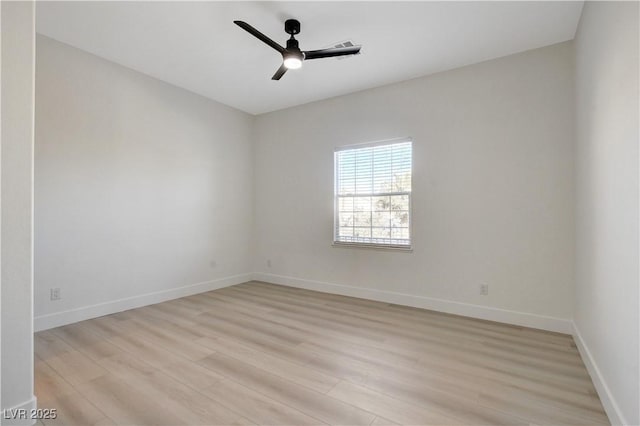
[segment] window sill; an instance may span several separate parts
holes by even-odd
[[[388,251],[409,252],[413,252],[412,246],[396,246],[375,244],[361,243],[353,243],[337,242],[333,242],[332,247],[343,248],[369,249],[378,250]]]

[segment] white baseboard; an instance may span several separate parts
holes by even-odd
[[[247,273],[177,288],[117,300],[35,317],[34,322],[34,330],[39,331],[136,308],[243,283],[253,279],[271,283],[312,290],[426,309],[487,320],[569,334],[574,331],[571,320],[495,308],[421,296],[337,284],[264,273]]]
[[[251,280],[253,274],[247,273],[180,287],[116,300],[69,310],[34,317],[34,331],[40,331],[76,322],[111,314],[131,309],[158,303],[226,287],[246,282]]]
[[[253,273],[253,279],[266,282],[311,290],[348,296],[426,309],[453,314],[487,320],[557,332],[571,334],[572,329],[572,320],[507,310],[427,297],[366,288],[356,287],[324,282],[264,273]]]
[[[572,321],[574,339],[582,358],[591,378],[608,417],[612,425],[625,425],[629,424],[623,414],[615,400],[588,347],[583,339],[581,334],[576,324]]]
[[[2,409],[2,417],[0,421],[3,426],[30,426],[36,423],[37,419],[31,418],[31,414],[37,409],[37,398],[33,395],[29,400],[10,408]]]

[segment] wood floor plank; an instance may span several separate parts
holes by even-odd
[[[183,420],[160,402],[153,399],[134,388],[128,383],[117,376],[107,375],[83,384],[77,390],[118,424],[127,425],[170,425],[185,424]]]
[[[205,424],[209,422],[217,424],[239,423],[246,424],[250,423],[239,414],[232,411],[210,399],[192,387],[187,385],[172,377],[163,369],[158,369],[128,353],[124,353],[101,361],[101,365],[110,372],[109,377],[129,384],[134,392],[146,395],[151,400],[161,402],[164,409],[170,408],[173,414],[179,416],[181,424]],[[210,373],[209,377],[215,377],[217,382],[221,377]]]
[[[371,424],[371,426],[393,426],[398,425],[398,424],[387,419],[377,416]]]
[[[379,377],[369,377],[363,386],[376,391],[390,396],[443,414],[457,419],[464,424],[524,425],[531,422],[520,416],[483,406],[473,402],[466,398],[457,399],[446,393],[425,385],[411,384],[395,380],[391,377]]]
[[[160,370],[166,374],[186,385],[194,389],[201,391],[206,388],[216,385],[224,379],[224,377],[194,362],[185,360],[162,366]]]
[[[162,346],[147,341],[131,335],[124,335],[109,338],[108,341],[123,350],[138,357],[148,363],[157,367],[173,363],[178,362],[184,358],[162,348]]]
[[[183,384],[160,371],[147,376],[140,384],[140,389],[152,398],[160,401],[174,413],[179,415],[181,422],[188,424],[254,424],[242,414],[233,411],[202,393],[195,390]]]
[[[34,364],[34,387],[36,395],[40,395],[44,398],[48,398],[61,397],[70,394],[75,393],[74,387],[57,372],[47,364],[47,363],[36,356]]]
[[[34,352],[40,359],[45,360],[63,353],[73,351],[74,349],[71,345],[54,334],[51,329],[34,334]]]
[[[191,328],[195,322],[188,318],[171,314],[157,308],[155,304],[149,306],[143,307],[135,310],[135,319],[141,320],[143,318],[162,326],[164,328],[176,330],[183,333],[186,337],[191,334]],[[194,338],[203,337],[200,335],[196,334],[190,337]]]
[[[460,424],[460,420],[448,416],[431,409],[426,409],[369,389],[358,385],[343,381],[331,390],[328,395],[329,395],[363,409],[384,417],[400,424],[441,425],[455,425]]]
[[[351,425],[432,424],[516,424],[545,425],[608,424],[608,419],[571,336],[396,305],[257,282],[248,283],[93,319],[35,334],[35,392],[42,406],[58,407],[61,417],[37,424],[110,424],[163,425],[216,424],[347,424]]]
[[[119,354],[98,361],[99,365],[106,370],[113,376],[119,376],[123,378],[134,377],[143,378],[152,374],[158,370],[158,368],[150,364],[142,358],[122,350]]]
[[[215,385],[202,390],[202,393],[235,411],[240,412],[251,420],[257,424],[270,425],[319,425],[324,423],[297,410],[231,380],[226,379]]]
[[[222,309],[217,309],[213,311],[198,315],[198,320],[205,324],[209,324],[219,322],[225,322],[237,327],[244,328],[257,331],[263,335],[268,337],[277,342],[288,345],[294,346],[304,341],[300,335],[295,333],[295,331],[283,326],[274,323],[266,324],[263,322],[257,322],[253,319],[246,318],[240,315],[232,315],[235,313]]]
[[[288,339],[283,339],[259,332],[254,329],[235,324],[227,321],[223,318],[218,318],[199,316],[200,320],[193,328],[201,332],[204,336],[219,337],[220,335],[234,339],[241,339],[246,342],[265,348],[269,348],[277,352],[281,348],[293,348],[299,344],[299,342],[292,342]]]
[[[46,397],[38,398],[38,408],[44,410],[51,409],[55,409],[56,413],[55,418],[45,418],[41,421],[48,426],[91,426],[115,424],[111,419],[79,393],[75,391],[70,394],[57,396],[48,398]]]
[[[294,408],[310,416],[330,424],[359,425],[369,425],[376,415],[370,413],[338,400],[283,379],[266,371],[218,353],[199,361],[202,365],[269,397]]]
[[[255,367],[263,369],[288,380],[319,392],[326,393],[341,381],[340,379],[323,373],[305,366],[288,361],[269,354],[263,351],[259,351],[223,338],[217,339],[204,338],[198,342],[220,353],[242,361]]]
[[[213,353],[212,350],[198,344],[194,341],[161,328],[155,327],[140,321],[132,320],[131,326],[133,329],[130,335],[141,339],[175,354],[194,361],[201,359]]]
[[[105,340],[101,335],[92,332],[81,324],[73,324],[51,330],[52,333],[59,337],[70,345],[75,349],[86,355],[93,360],[97,360],[117,354],[119,349]]]
[[[360,381],[369,374],[367,368],[354,359],[344,359],[340,360],[333,357],[324,356],[313,352],[300,347],[300,345],[292,346],[274,344],[269,340],[264,340],[261,335],[250,331],[243,330],[243,333],[231,333],[224,329],[216,328],[215,330],[211,329],[205,330],[214,338],[221,338],[237,342],[258,351],[260,351],[293,363],[308,367],[321,372],[329,376],[337,377],[354,381]]]
[[[270,325],[285,331],[289,336],[293,336],[293,342],[297,344],[302,340],[306,341],[320,339],[329,337],[332,338],[340,339],[346,342],[372,346],[384,345],[384,343],[378,339],[373,340],[369,337],[351,332],[344,332],[332,327],[328,327],[327,323],[312,323],[308,322],[308,317],[301,315],[295,315],[289,310],[267,311],[267,312],[254,309],[258,302],[248,301],[242,298],[235,298],[233,302],[227,301],[218,303],[215,307],[216,311],[231,310],[232,314],[247,321],[254,322],[259,322],[266,325]]]
[[[514,390],[513,392],[499,395],[491,395],[482,393],[479,395],[478,402],[485,406],[506,412],[512,413],[537,422],[548,424],[564,425],[587,424],[598,425],[607,423],[607,417],[598,412],[594,411],[586,411],[562,404],[554,404],[547,400],[532,398],[528,396],[523,399],[523,395]]]
[[[61,376],[67,381],[73,385],[79,384],[88,381],[92,380],[107,373],[103,368],[94,361],[80,351],[73,350],[73,351],[62,353],[54,357],[47,359],[46,363],[50,366]]]

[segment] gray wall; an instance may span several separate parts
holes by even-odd
[[[585,349],[583,354],[611,420],[616,423],[640,424],[639,318],[638,227],[639,184],[638,147],[640,138],[638,101],[640,97],[638,80],[639,64],[638,2],[586,2],[575,41],[576,67],[576,263],[575,323],[578,339]]]
[[[35,304],[36,328],[47,327],[166,299],[248,280],[252,219],[251,116],[38,34],[36,71],[35,232]],[[62,299],[50,301],[50,288],[60,288]]]
[[[574,232],[573,173],[573,79],[572,42],[568,42],[409,81],[259,116],[256,120],[255,183],[256,262],[254,268],[262,279],[415,305],[569,332],[572,317]],[[412,136],[414,157],[413,198],[413,253],[332,247],[333,225],[333,154],[335,146]],[[479,296],[480,283],[489,284],[489,296]]]

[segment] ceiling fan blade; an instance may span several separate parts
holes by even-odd
[[[358,54],[362,46],[352,46],[350,47],[333,48],[307,51],[303,52],[306,60],[340,56]]]
[[[243,21],[236,20],[234,23],[248,32],[266,44],[270,46],[282,54],[286,49],[280,45],[276,42],[265,35],[247,23]]]
[[[288,69],[283,63],[273,76],[272,79],[273,80],[280,80],[280,79],[285,73]]]

